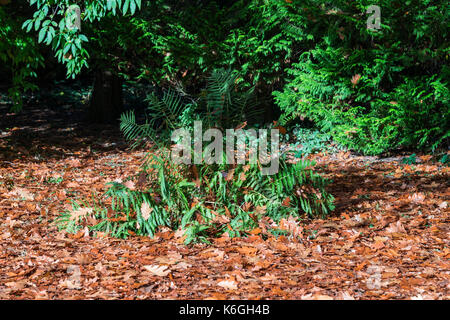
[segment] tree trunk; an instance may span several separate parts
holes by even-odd
[[[110,71],[98,71],[95,77],[92,96],[89,109],[89,120],[96,123],[112,123],[117,121],[123,109],[122,79]]]

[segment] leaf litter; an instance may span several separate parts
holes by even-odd
[[[248,237],[240,239],[225,237],[211,240],[212,244],[183,245],[180,231],[163,230],[151,238],[134,236],[124,240],[111,238],[106,234],[97,234],[96,238],[86,229],[74,235],[59,231],[52,222],[74,199],[87,198],[105,191],[105,183],[119,179],[124,181],[138,172],[142,151],[129,151],[124,147],[93,151],[83,141],[84,147],[72,152],[71,157],[57,156],[58,150],[48,150],[49,154],[45,161],[37,161],[32,155],[0,157],[0,236],[2,244],[0,251],[0,299],[338,299],[342,300],[365,299],[449,299],[450,273],[449,222],[449,168],[423,155],[422,162],[413,166],[386,161],[371,161],[368,157],[343,155],[339,156],[312,155],[318,163],[317,170],[333,181],[328,190],[336,197],[337,210],[325,219],[307,220],[284,219],[279,227],[289,232],[289,236],[273,236],[263,240],[261,234],[266,225],[262,224]],[[73,218],[89,215],[90,209],[80,209],[70,212]],[[62,139],[58,148],[70,150],[74,139]],[[152,212],[143,204],[142,210],[144,218],[148,218]]]

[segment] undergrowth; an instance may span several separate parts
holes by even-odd
[[[73,203],[73,209],[62,214],[57,222],[60,227],[70,232],[77,232],[87,227],[89,231],[106,233],[114,237],[125,238],[130,235],[153,236],[163,227],[179,230],[186,244],[199,241],[207,242],[211,238],[227,234],[231,237],[245,236],[251,233],[279,234],[284,220],[297,221],[306,217],[325,217],[333,208],[333,196],[325,191],[328,182],[313,170],[314,163],[304,159],[292,164],[287,153],[279,154],[279,171],[271,176],[262,174],[260,161],[247,164],[208,163],[192,164],[175,164],[171,158],[171,143],[167,138],[173,130],[190,125],[201,115],[205,127],[236,128],[246,116],[243,111],[250,112],[254,110],[248,104],[253,101],[251,89],[241,93],[236,86],[236,75],[229,71],[220,70],[212,73],[207,82],[208,86],[198,99],[192,99],[187,104],[172,91],[167,91],[161,99],[154,95],[149,97],[148,111],[150,120],[143,124],[137,124],[133,112],[122,115],[121,129],[134,147],[145,145],[149,150],[143,160],[142,171],[125,182],[111,182],[105,194],[93,203]]]

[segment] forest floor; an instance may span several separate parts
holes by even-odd
[[[257,235],[244,239],[218,238],[211,245],[201,244],[186,246],[170,231],[158,233],[155,238],[133,237],[123,240],[105,237],[96,238],[82,232],[74,235],[59,231],[53,222],[64,209],[70,209],[70,199],[90,199],[93,192],[103,194],[107,182],[135,175],[144,151],[130,151],[117,129],[109,126],[91,126],[83,124],[69,105],[55,110],[28,109],[20,115],[8,114],[1,119],[0,136],[0,299],[450,299],[449,168],[430,156],[418,155],[417,164],[408,165],[398,161],[402,157],[387,159],[359,156],[342,152],[331,156],[319,154],[312,156],[318,162],[317,170],[332,180],[328,190],[336,197],[336,211],[325,219],[306,221],[300,232],[300,240],[281,237],[263,240]]]

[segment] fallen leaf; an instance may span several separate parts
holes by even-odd
[[[245,246],[243,247],[237,248],[236,250],[240,253],[244,255],[255,255],[258,250],[257,248]]]
[[[83,207],[85,208],[79,208],[73,211],[69,212],[70,216],[69,220],[78,221],[80,217],[85,217],[90,214],[93,213],[93,209],[91,208]]]
[[[351,82],[353,85],[354,88],[358,83],[361,77],[361,75],[360,74],[356,74],[352,77]]]
[[[124,185],[126,187],[131,190],[135,190],[136,188],[135,183],[133,181],[129,180],[125,182]]]
[[[22,188],[17,188],[17,187],[8,193],[9,196],[16,196],[23,200],[30,201],[34,200],[34,195],[28,191]]]
[[[425,195],[422,193],[415,193],[407,198],[413,202],[416,203],[423,203],[424,199],[425,199]]]
[[[406,233],[406,231],[399,219],[396,223],[391,223],[387,229],[386,227],[386,232],[391,233]]]
[[[217,285],[226,289],[232,290],[236,290],[238,289],[237,284],[235,281],[225,280],[218,282]]]
[[[162,266],[154,265],[144,265],[143,268],[155,275],[163,277],[168,275],[170,272],[170,268],[169,270],[167,266],[160,265]]]
[[[149,206],[149,204],[148,203],[144,201],[142,204],[141,209],[141,213],[142,217],[146,222],[149,219],[150,215],[153,210],[153,208]]]

